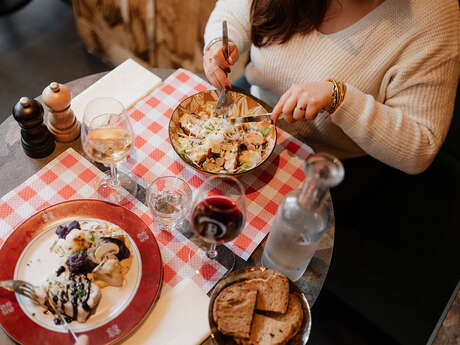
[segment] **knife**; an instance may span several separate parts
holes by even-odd
[[[244,116],[232,118],[226,118],[226,120],[233,124],[245,123],[250,122],[261,122],[268,121],[272,122],[271,117],[272,113],[267,113],[263,114],[247,115]]]
[[[53,301],[47,293],[47,300],[51,307],[56,313],[63,323],[63,325],[67,332],[73,337],[75,341],[78,341],[78,339],[76,335],[67,322],[64,317],[56,307]]]
[[[224,20],[222,23],[222,31],[223,51],[224,57],[227,61],[229,54],[228,37],[228,33],[227,22]],[[219,94],[216,106],[216,111],[218,110],[223,114],[228,114],[228,110],[222,110],[220,109],[227,105],[226,91],[225,88],[222,88]]]

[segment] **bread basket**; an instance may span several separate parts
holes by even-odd
[[[209,305],[208,314],[208,319],[210,327],[212,340],[215,345],[238,345],[231,336],[226,336],[219,331],[213,315],[214,309],[214,302],[222,290],[231,285],[246,280],[258,278],[265,278],[269,275],[274,273],[277,271],[263,267],[252,267],[235,271],[231,273],[226,277],[217,283],[212,293]],[[305,296],[299,288],[290,279],[289,281],[290,292],[296,294],[300,301],[303,309],[303,320],[300,329],[297,333],[286,345],[305,345],[308,341],[311,329],[311,316],[309,304]]]

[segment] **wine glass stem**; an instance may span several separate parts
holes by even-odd
[[[118,187],[120,183],[118,176],[117,168],[115,163],[111,163],[110,166],[110,172],[111,176],[110,185],[113,187]]]
[[[216,249],[216,243],[212,243],[206,254],[209,259],[216,259],[218,254],[217,250]]]

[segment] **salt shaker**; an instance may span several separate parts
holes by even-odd
[[[262,256],[262,265],[272,268],[284,274],[293,281],[298,280],[304,273],[317,248],[320,241],[327,230],[331,219],[331,210],[325,198],[330,187],[337,186],[344,178],[344,169],[342,163],[335,157],[324,153],[311,155],[305,163],[305,173],[306,177],[302,188],[288,193],[280,204]]]
[[[13,116],[19,124],[21,128],[21,143],[24,150],[27,155],[33,158],[42,158],[47,156],[53,152],[55,148],[55,144],[54,137],[43,123],[43,117],[44,111],[42,105],[37,101],[28,97],[23,97],[19,101],[13,108]]]
[[[70,107],[71,101],[71,92],[65,85],[53,82],[43,90],[42,95],[43,102],[45,103],[49,110],[47,125],[49,129],[54,135],[57,141],[62,142],[71,142],[80,136],[80,125]]]

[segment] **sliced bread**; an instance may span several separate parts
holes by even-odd
[[[254,289],[258,292],[257,296],[256,309],[258,310],[276,312],[284,314],[287,310],[289,297],[289,282],[287,278],[279,273],[275,273],[265,278],[259,278],[247,280],[239,284],[248,289]]]
[[[292,327],[293,326],[286,322],[273,319],[264,315],[255,313],[252,324],[250,337],[249,339],[235,338],[236,342],[241,345],[283,345],[288,342],[293,331]]]
[[[237,343],[241,345],[283,345],[288,343],[298,332],[303,322],[303,311],[301,303],[297,295],[291,293],[289,296],[289,303],[287,311],[285,314],[273,314],[267,315],[255,314],[253,320],[250,337],[250,339],[234,338]]]
[[[288,323],[293,326],[291,337],[292,337],[297,333],[301,326],[303,321],[303,308],[298,296],[293,293],[289,293],[289,300],[287,312],[284,314],[278,314],[272,317],[276,320]]]
[[[238,337],[247,338],[250,336],[251,324],[253,317],[256,300],[257,291],[253,289],[248,289],[240,284],[234,284],[221,291],[215,301],[213,310],[215,321],[220,332],[224,334]]]

